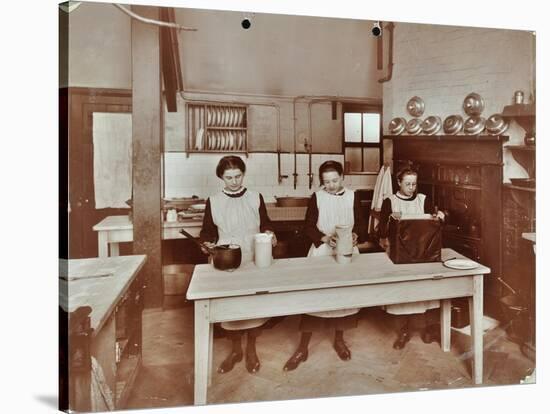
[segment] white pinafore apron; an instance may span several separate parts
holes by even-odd
[[[315,193],[319,215],[318,214],[317,228],[325,234],[334,234],[336,225],[354,225],[354,190],[344,189],[343,195],[337,195],[331,194],[322,189]],[[329,318],[349,316],[359,312],[359,308],[351,308],[338,310],[309,313],[309,315]],[[336,254],[334,249],[330,247],[326,242],[317,247],[313,243],[308,253],[308,257],[314,257],[332,255]],[[353,254],[359,254],[358,248],[354,247]]]
[[[260,232],[260,217],[259,213],[260,199],[259,193],[247,190],[242,196],[236,197],[229,196],[222,192],[210,197],[210,202],[213,221],[218,230],[218,238],[217,245],[226,244],[237,244],[241,246],[243,264],[253,260],[254,235]],[[254,328],[262,325],[270,318],[258,318],[240,321],[222,322],[221,326],[225,329],[230,330],[237,330]]]
[[[424,214],[424,204],[426,196],[423,194],[419,194],[412,200],[405,200],[398,197],[398,196],[394,194],[388,197],[391,202],[392,212],[399,212],[406,215],[409,214],[411,215]],[[437,308],[441,305],[438,300],[432,300],[428,301],[421,301],[401,304],[389,305],[383,307],[388,313],[397,315],[404,314],[409,314],[422,313],[429,309]]]

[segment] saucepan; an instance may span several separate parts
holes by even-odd
[[[211,248],[200,242],[189,233],[183,229],[180,229],[180,233],[184,235],[189,239],[200,247],[208,252],[212,258],[212,264],[217,269],[231,271],[236,269],[240,266],[242,258],[242,252],[240,246],[235,244],[228,244],[218,245]]]

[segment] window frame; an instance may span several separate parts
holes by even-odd
[[[365,163],[364,148],[379,148],[379,166],[383,165],[383,127],[382,123],[383,113],[383,109],[382,104],[370,104],[348,103],[344,103],[342,106],[342,146],[344,158],[346,162],[346,148],[361,148],[361,171],[351,171],[347,172],[348,175],[359,174],[378,174],[378,171],[365,171]],[[345,113],[372,113],[379,114],[380,118],[379,129],[379,143],[364,142],[346,142],[345,135]],[[361,140],[363,141],[363,119],[361,119]]]

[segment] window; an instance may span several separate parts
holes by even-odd
[[[356,173],[378,173],[382,160],[382,144],[381,139],[382,123],[382,106],[347,104],[343,106],[344,131],[343,135],[344,139],[343,143],[346,172],[351,174]]]

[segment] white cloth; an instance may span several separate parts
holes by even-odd
[[[323,189],[316,192],[317,206],[319,212],[317,226],[320,231],[326,234],[334,234],[336,225],[354,225],[354,191],[346,188],[343,195],[335,195],[328,193]],[[309,313],[309,315],[320,317],[342,317],[355,314],[359,312],[359,308],[352,308],[338,310]],[[317,247],[313,243],[308,253],[308,257],[314,257],[331,255],[335,255],[335,251],[326,242]],[[355,247],[353,253],[359,255],[359,249]]]
[[[426,195],[418,193],[413,200],[408,200],[400,198],[397,195],[393,194],[389,197],[391,202],[392,209],[392,213],[398,212],[404,215],[418,215],[424,213],[424,206]],[[439,300],[433,300],[429,301],[421,301],[401,304],[389,305],[383,307],[389,314],[409,314],[422,313],[429,309],[438,308],[440,304]]]
[[[242,263],[253,261],[254,235],[260,232],[260,217],[259,213],[260,199],[259,193],[248,190],[241,197],[232,197],[222,192],[210,197],[210,202],[213,221],[218,230],[218,238],[217,245],[226,244],[237,244],[241,246],[242,256]],[[241,321],[222,322],[221,326],[225,329],[234,330],[249,329],[263,325],[270,318],[258,318]]]
[[[132,197],[132,115],[125,113],[103,113],[93,112],[93,161],[95,208],[129,208],[125,201]]]
[[[382,166],[377,177],[373,193],[373,197],[371,205],[371,209],[377,212],[381,211],[382,204],[384,200],[388,197],[393,194],[393,190],[392,179],[391,175],[390,168],[386,166]],[[369,233],[375,232],[378,225],[379,220],[371,216],[369,219],[368,230],[369,228]]]

